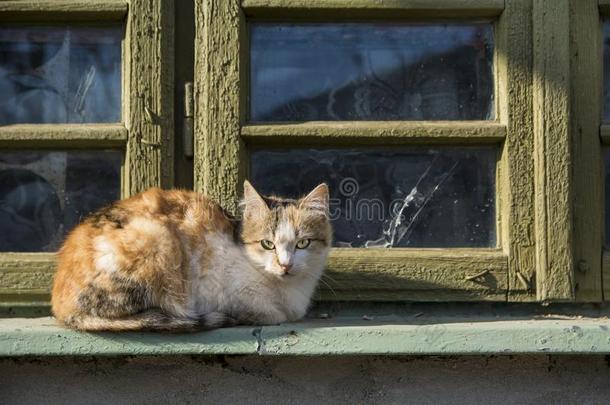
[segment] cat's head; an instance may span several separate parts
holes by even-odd
[[[320,184],[307,195],[298,200],[261,196],[247,180],[244,184],[243,217],[241,231],[241,237],[251,261],[261,269],[280,278],[290,279],[300,275],[304,277],[310,276],[317,277],[323,269],[332,241],[332,230],[329,217],[329,193],[327,184]]]

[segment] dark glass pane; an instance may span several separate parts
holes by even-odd
[[[604,153],[605,161],[605,244],[606,248],[610,248],[610,149],[606,149]]]
[[[433,25],[411,24],[287,24],[262,23],[251,25],[250,64],[251,68],[250,117],[251,121],[368,120],[480,120],[493,118],[493,32],[491,24],[439,24]]]
[[[331,195],[331,213],[335,233],[334,244],[339,247],[495,247],[495,167],[497,155],[496,148],[442,148],[434,149],[412,148],[393,150],[362,150],[352,149],[318,150],[263,150],[254,152],[251,157],[251,176],[254,186],[264,194],[273,194],[295,198],[309,191],[321,181],[329,184]]]
[[[19,123],[74,123],[121,122],[121,51],[122,29],[118,27],[107,28],[45,27],[5,27],[0,27],[0,121],[0,125]]]
[[[55,251],[60,245],[65,235],[89,213],[119,198],[120,194],[120,172],[122,157],[121,152],[61,152],[16,151],[12,152],[0,152],[0,251],[27,252],[42,251],[46,252]]]
[[[604,37],[604,44],[603,48],[604,58],[603,77],[604,75],[603,92],[603,122],[608,123],[610,122],[610,21],[606,21],[603,25]]]

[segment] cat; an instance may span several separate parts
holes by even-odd
[[[153,188],[127,199],[118,201],[90,215],[69,234],[58,254],[58,265],[52,292],[52,311],[59,323],[70,328],[87,331],[196,331],[237,324],[276,324],[300,319],[305,315],[317,283],[324,269],[332,238],[332,230],[329,218],[329,191],[326,184],[321,184],[304,197],[296,200],[276,197],[263,197],[246,180],[240,221],[230,218],[218,204],[196,192]]]

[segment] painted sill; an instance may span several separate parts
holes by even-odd
[[[259,327],[235,327],[193,334],[111,333],[82,333],[59,328],[52,318],[14,318],[0,319],[0,356],[105,356],[128,355],[219,355],[227,354],[258,355],[462,355],[501,354],[593,354],[610,354],[610,320],[606,317],[559,316],[531,317],[448,317],[444,319],[415,315],[407,317],[394,315],[377,317],[347,316],[324,319],[311,319],[298,323]]]

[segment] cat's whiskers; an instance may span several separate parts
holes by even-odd
[[[308,276],[313,279],[323,283],[331,292],[336,298],[337,295],[335,291],[331,285],[324,280],[323,281],[324,274],[321,274],[320,277],[316,277],[316,276],[311,274],[307,272],[303,272],[302,275],[304,275]],[[335,280],[330,279],[333,281]]]

